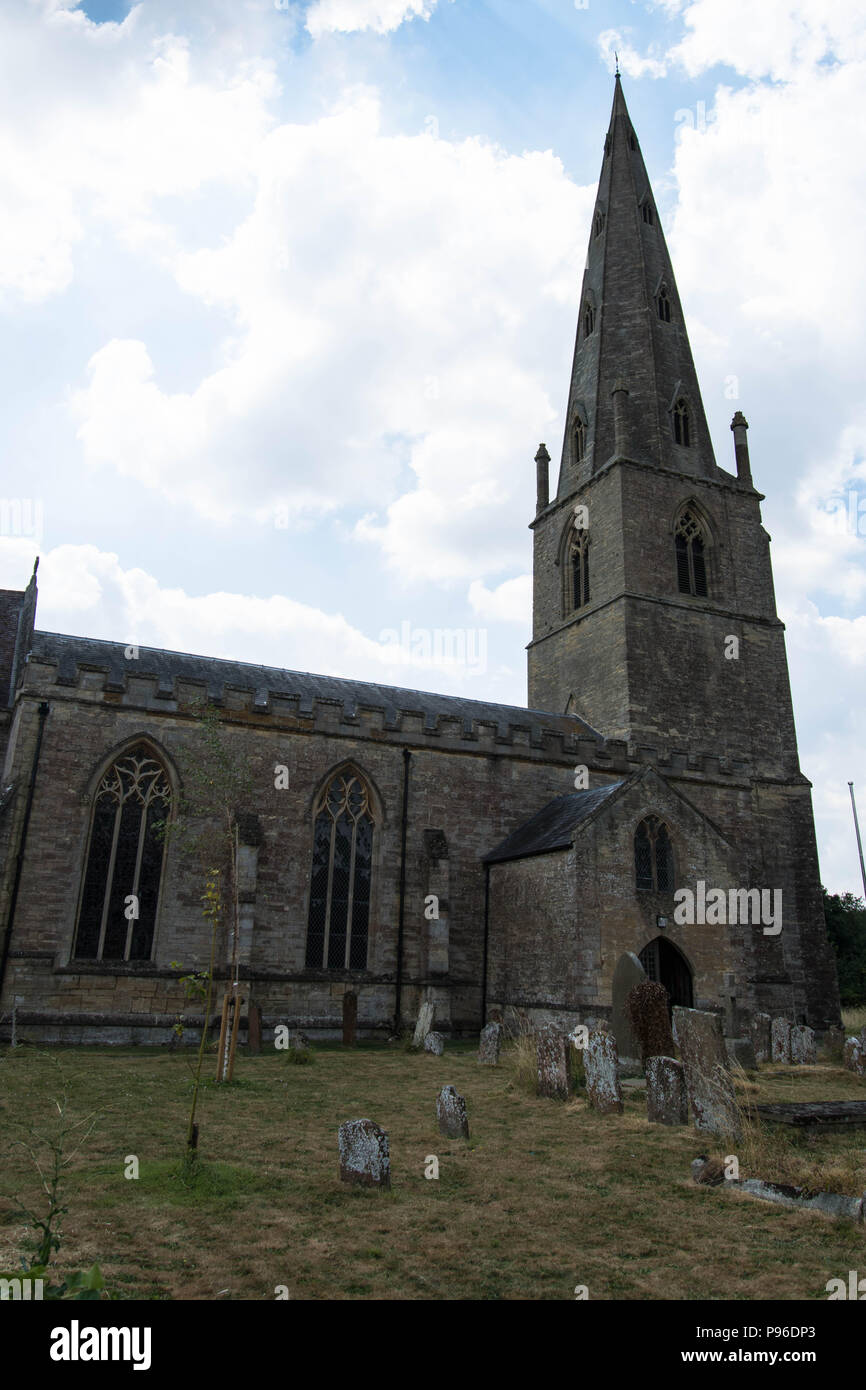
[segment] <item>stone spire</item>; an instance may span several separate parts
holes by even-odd
[[[564,500],[616,456],[704,477],[718,476],[673,270],[640,148],[617,75],[583,281],[557,497]],[[676,402],[684,401],[685,417],[680,413],[678,432]]]

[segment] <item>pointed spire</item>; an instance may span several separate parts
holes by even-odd
[[[593,473],[618,456],[701,476],[715,476],[717,471],[676,284],[649,179],[617,71],[583,281],[558,492],[560,498],[570,495]]]

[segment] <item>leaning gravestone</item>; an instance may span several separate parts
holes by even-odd
[[[755,1057],[757,1063],[767,1062],[770,1058],[771,1052],[771,1018],[769,1014],[761,1012],[753,1015],[751,1020],[750,1031]]]
[[[571,1046],[569,1038],[552,1023],[541,1027],[536,1036],[537,1076],[537,1095],[566,1100],[571,1095]]]
[[[426,999],[420,1005],[413,1038],[413,1046],[419,1048],[423,1046],[424,1040],[432,1027],[434,1015],[434,1006],[430,1000]]]
[[[805,1025],[797,1025],[791,1028],[791,1060],[794,1065],[814,1065],[817,1060],[817,1055],[815,1033],[811,1028]]]
[[[500,1022],[490,1022],[481,1030],[478,1060],[479,1064],[498,1065],[503,1028]]]
[[[612,985],[612,1006],[611,1025],[614,1035],[618,1041],[618,1049],[622,1058],[638,1060],[640,1056],[639,1044],[634,1034],[632,1026],[626,1007],[626,999],[632,987],[636,984],[644,982],[647,978],[645,971],[637,955],[631,952],[626,952],[619,958],[614,973]]]
[[[346,1122],[340,1126],[338,1134],[340,1161],[340,1176],[342,1181],[367,1186],[390,1187],[390,1160],[388,1134],[369,1119],[363,1118]]]
[[[843,1056],[843,1061],[845,1068],[859,1075],[866,1075],[866,1051],[862,1048],[859,1037],[853,1036],[848,1038],[845,1044]]]
[[[453,1085],[447,1085],[438,1095],[436,1105],[437,1117],[440,1133],[448,1138],[469,1138],[469,1131],[465,1098],[458,1093]]]
[[[445,1040],[443,1034],[431,1030],[426,1036],[424,1040],[424,1051],[440,1057],[444,1053]]]
[[[673,1013],[684,1070],[687,1090],[696,1129],[721,1135],[739,1135],[739,1118],[732,1079],[730,1075],[721,1018],[717,1014],[676,1006]]]
[[[673,1058],[662,1056],[655,1056],[647,1059],[646,1065],[647,1095],[647,1118],[649,1122],[670,1125],[684,1125],[688,1123],[688,1099],[683,1064]]]
[[[583,1056],[586,1088],[590,1105],[602,1113],[623,1113],[623,1104],[618,1075],[618,1053],[616,1039],[612,1033],[593,1028],[589,1034]]]
[[[780,1017],[772,1019],[771,1030],[771,1049],[772,1061],[776,1063],[791,1063],[791,1022],[787,1019]]]

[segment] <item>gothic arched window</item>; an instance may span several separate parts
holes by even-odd
[[[79,908],[74,954],[77,959],[150,960],[165,853],[164,827],[171,809],[171,786],[165,770],[148,745],[141,743],[120,754],[101,779],[94,800],[83,889]]]
[[[636,887],[638,891],[672,892],[674,885],[673,849],[667,826],[655,815],[647,817],[639,823],[634,836]]]
[[[589,548],[589,535],[586,529],[574,530],[569,549],[569,570],[571,585],[570,597],[572,609],[578,609],[586,605],[590,599],[588,554]]]
[[[675,532],[675,548],[679,592],[706,598],[708,593],[705,555],[706,541],[703,526],[693,511],[687,508],[680,515]]]
[[[595,237],[600,236],[604,228],[605,222],[605,215],[603,209],[598,209],[595,214],[594,225]]]
[[[671,303],[666,289],[662,287],[657,298],[657,309],[659,318],[664,322],[671,323]]]
[[[587,301],[584,308],[584,329],[586,337],[590,336],[594,329],[595,319],[595,315],[593,307],[591,303]]]
[[[647,200],[642,203],[641,208],[643,222],[649,225],[653,225],[653,213],[651,203]]]
[[[586,427],[582,419],[578,416],[575,420],[573,428],[574,452],[575,461],[579,462],[583,460],[585,454],[586,442]]]
[[[307,968],[366,969],[371,887],[373,828],[369,791],[363,780],[350,769],[344,769],[333,776],[318,799],[314,814],[313,853],[306,953]]]
[[[686,446],[690,446],[690,423],[688,407],[684,399],[680,398],[676,403],[673,409],[674,434],[676,443]]]

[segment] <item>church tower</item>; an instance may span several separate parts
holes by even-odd
[[[671,261],[637,138],[617,75],[584,274],[558,484],[554,498],[548,497],[548,451],[539,449],[537,514],[534,523],[534,622],[528,657],[530,707],[576,713],[603,734],[639,745],[696,750],[723,757],[742,756],[767,775],[797,776],[798,762],[782,624],[777,617],[767,535],[761,524],[760,495],[751,482],[746,420],[738,410],[732,423],[735,474],[716,464]]]
[[[631,766],[653,765],[725,836],[735,855],[736,887],[778,889],[784,901],[784,929],[776,936],[746,928],[731,929],[728,978],[732,1018],[735,1000],[823,1028],[840,1019],[835,964],[826,936],[809,783],[800,771],[782,623],[777,615],[767,534],[761,523],[761,496],[752,483],[745,416],[733,414],[732,472],[716,463],[672,266],[646,169],[617,74],[582,286],[562,454],[555,496],[549,496],[549,456],[543,444],[536,455],[538,493],[534,531],[534,613],[528,665],[530,707],[577,715],[607,739],[624,741]]]

